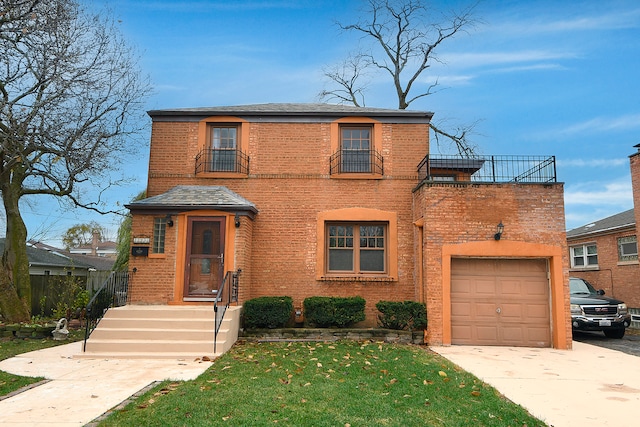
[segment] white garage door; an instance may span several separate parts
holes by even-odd
[[[452,344],[477,345],[493,345],[539,347],[551,347],[550,298],[547,261],[542,259],[479,259],[453,258],[451,269],[451,314]]]

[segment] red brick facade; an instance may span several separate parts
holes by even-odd
[[[174,225],[167,228],[164,254],[130,259],[132,303],[184,304],[182,293],[185,265],[186,220],[195,216],[218,216],[226,220],[225,271],[240,269],[239,303],[260,296],[289,295],[297,308],[308,296],[363,296],[367,302],[365,326],[376,326],[375,304],[381,300],[419,300],[428,304],[430,338],[435,343],[443,343],[442,312],[442,275],[438,276],[444,243],[492,241],[496,225],[501,219],[505,225],[505,239],[557,248],[565,255],[564,217],[561,185],[444,185],[424,186],[417,190],[418,181],[417,166],[429,151],[429,113],[418,116],[400,112],[396,116],[369,114],[361,116],[335,113],[282,116],[194,114],[178,111],[153,115],[147,197],[162,195],[177,185],[225,187],[255,205],[257,215],[239,215],[240,224],[236,227],[233,209],[181,209],[150,211],[133,210],[132,236],[153,236],[153,218],[171,213]],[[326,274],[325,223],[339,220],[385,223],[387,228],[387,270],[385,277],[355,276],[336,277]],[[208,123],[239,124],[238,147],[250,157],[249,173],[196,173],[195,158],[206,145],[206,127]],[[339,126],[348,124],[372,126],[372,145],[383,157],[383,172],[378,174],[330,174],[330,159],[339,145]],[[568,310],[563,284],[554,284],[560,289],[554,322],[560,321]],[[553,346],[570,348],[570,336],[562,325]],[[566,271],[566,256],[559,261],[561,274]],[[556,254],[543,251],[536,256],[552,258]]]

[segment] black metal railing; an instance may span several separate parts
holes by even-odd
[[[555,156],[506,156],[502,155],[462,157],[457,156],[427,155],[418,166],[418,177],[420,181],[466,181],[492,183],[518,182],[523,183],[549,183],[557,181]]]
[[[195,159],[195,173],[210,172],[229,172],[249,174],[249,156],[237,149],[212,149],[204,149],[198,153]]]
[[[109,308],[114,307],[118,307],[126,305],[128,301],[128,282],[129,274],[126,272],[112,272],[99,289],[95,292],[86,307],[86,325],[83,352],[86,350],[86,344],[90,335]]]
[[[214,335],[214,354],[216,353],[217,347],[217,338],[225,313],[231,302],[238,302],[238,278],[241,271],[239,268],[237,271],[228,271],[225,275],[223,280],[219,288],[216,293],[216,297],[214,301],[215,328]]]
[[[362,173],[383,175],[383,158],[381,154],[375,150],[369,149],[341,149],[332,155],[330,159],[330,174],[353,173]]]

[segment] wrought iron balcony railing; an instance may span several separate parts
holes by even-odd
[[[204,172],[231,172],[245,174],[249,174],[249,157],[241,151],[236,149],[214,149],[208,148],[203,150],[195,157],[195,173],[198,174]]]
[[[465,181],[495,183],[517,182],[522,183],[549,183],[557,181],[555,156],[478,156],[468,157],[433,155],[427,155],[418,166],[418,176],[420,181]]]
[[[341,149],[332,155],[330,159],[330,174],[357,173],[383,175],[383,158],[381,154],[374,150],[368,149]]]

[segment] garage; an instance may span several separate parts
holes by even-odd
[[[451,258],[451,344],[541,347],[551,347],[550,294],[547,259],[509,259]]]

